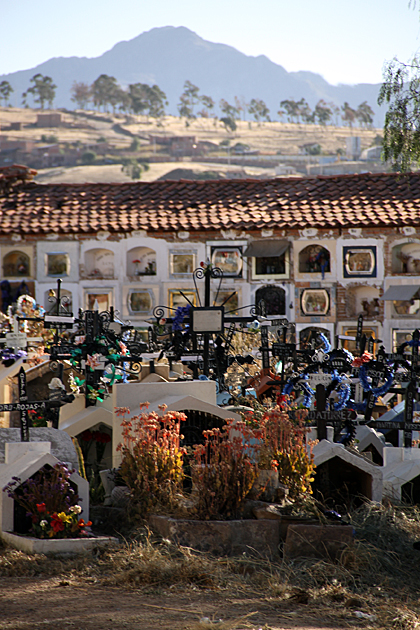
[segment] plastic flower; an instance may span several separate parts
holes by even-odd
[[[48,525],[48,521],[44,519],[40,521],[40,527],[42,528],[46,528]]]
[[[85,523],[84,520],[85,519],[79,519],[79,521],[78,523],[80,528],[86,527],[90,527],[92,524],[91,520]]]
[[[368,362],[372,360],[373,356],[373,355],[366,351],[359,357],[356,357],[353,361],[352,363],[352,367],[361,367],[363,364]]]
[[[46,507],[45,503],[40,503],[42,504],[36,504],[37,509],[39,513],[44,513],[46,511]]]
[[[100,366],[100,355],[98,354],[94,354],[93,356],[89,355],[87,355],[86,364],[91,370],[93,370]]]
[[[69,509],[70,512],[76,514],[80,514],[82,511],[82,509],[80,505],[73,505],[75,506],[71,506]]]
[[[51,522],[51,526],[55,534],[56,533],[57,533],[64,530],[64,524],[60,517],[55,513],[54,512]]]
[[[70,514],[66,514],[65,512],[61,512],[58,514],[58,518],[64,523],[71,523],[72,519],[72,515]]]
[[[128,351],[126,344],[124,344],[121,340],[119,343],[120,351],[123,356],[127,355],[127,349]]]

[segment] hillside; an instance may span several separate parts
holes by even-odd
[[[44,146],[47,152],[51,146],[57,146],[62,154],[79,150],[79,157],[75,156],[73,161],[68,160],[57,168],[43,168],[26,157],[26,163],[38,169],[40,182],[128,181],[129,177],[121,172],[121,162],[125,155],[150,160],[150,170],[142,175],[142,180],[153,181],[182,165],[198,172],[213,170],[228,176],[273,176],[275,166],[300,152],[303,144],[319,144],[323,154],[333,155],[344,150],[346,137],[353,135],[360,136],[362,149],[371,146],[375,137],[381,130],[271,122],[261,124],[239,121],[236,132],[228,134],[220,122],[200,119],[195,121],[186,129],[184,121],[178,117],[166,116],[159,127],[153,119],[147,120],[142,116],[99,114],[92,112],[62,112],[63,127],[43,128],[35,126],[38,110],[11,108],[0,108],[0,159],[2,142],[11,144],[21,141],[33,142],[33,151],[40,152]],[[195,143],[208,143],[214,149],[205,155],[177,157],[171,156],[166,146],[159,144],[159,138],[181,138],[189,135]],[[98,153],[95,163],[87,166],[81,164],[80,157],[87,149]],[[242,156],[234,154],[233,148],[238,143],[247,146],[252,154],[247,160]],[[139,145],[136,151],[130,151],[130,145],[136,137]],[[12,123],[21,123],[21,130],[9,129]],[[229,149],[218,146],[228,139],[230,143]],[[101,156],[97,148],[104,145],[105,149]]]
[[[379,85],[365,84],[332,86],[317,74],[305,71],[288,73],[284,68],[262,55],[256,57],[248,56],[230,46],[207,41],[185,27],[168,27],[151,29],[129,41],[120,42],[101,56],[94,58],[53,58],[35,67],[6,75],[0,75],[0,81],[8,79],[14,90],[10,103],[18,107],[21,103],[21,94],[28,89],[30,79],[36,72],[52,77],[57,86],[55,106],[72,108],[70,90],[74,81],[82,81],[90,84],[102,73],[114,76],[123,87],[138,82],[158,85],[166,94],[169,100],[168,113],[175,114],[184,83],[187,79],[199,86],[201,93],[211,96],[217,104],[222,97],[233,103],[235,95],[248,101],[253,98],[264,99],[271,112],[271,117],[276,119],[280,100],[305,98],[312,108],[321,99],[331,101],[340,106],[346,101],[354,108],[366,100],[376,113],[376,125],[382,125],[384,113],[376,104]]]

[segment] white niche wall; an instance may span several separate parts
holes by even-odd
[[[37,243],[37,281],[41,283],[48,282],[51,288],[55,288],[58,277],[67,282],[77,282],[79,278],[79,255],[80,247],[78,242],[72,241],[64,241],[42,242]]]
[[[81,275],[87,279],[113,279],[115,272],[115,258],[113,250],[103,247],[96,247],[86,251],[84,254],[84,263]]]

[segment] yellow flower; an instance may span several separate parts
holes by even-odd
[[[58,514],[58,518],[64,523],[71,523],[73,519],[72,520],[72,515],[68,515],[64,512],[62,512]]]

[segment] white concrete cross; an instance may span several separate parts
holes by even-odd
[[[5,333],[5,346],[16,350],[24,348],[26,349],[29,342],[42,342],[44,338],[40,337],[35,337],[29,338],[25,332],[19,332],[19,321],[16,315],[13,318],[13,332]]]

